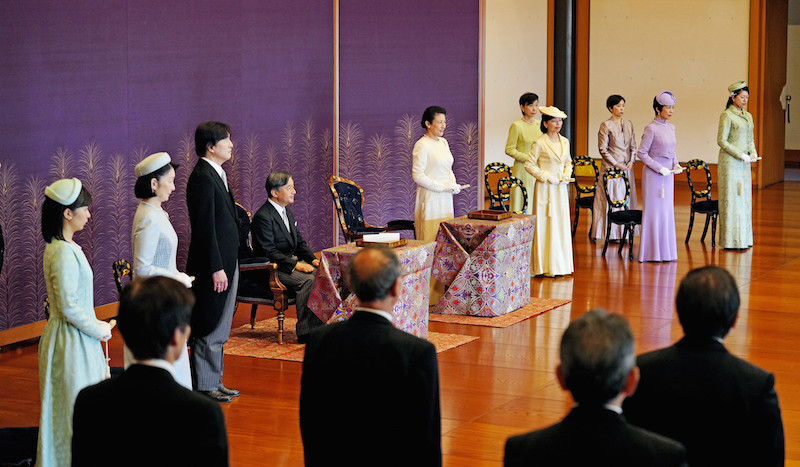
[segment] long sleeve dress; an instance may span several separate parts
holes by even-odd
[[[457,183],[452,169],[454,159],[447,141],[441,137],[436,140],[427,136],[423,136],[415,144],[413,150],[412,177],[417,186],[415,210],[415,219],[416,239],[428,242],[435,242],[440,222],[454,218],[453,195],[445,190],[452,188]]]
[[[134,215],[132,232],[134,263],[134,277],[141,278],[153,276],[164,276],[179,280],[178,271],[176,264],[178,237],[169,219],[167,212],[141,200]],[[180,356],[174,363],[176,381],[188,389],[192,389],[191,373],[187,348],[185,345]],[[124,364],[126,369],[133,363],[133,356],[126,345],[124,355]]]
[[[642,176],[643,196],[643,211],[641,235],[639,246],[639,261],[677,261],[677,249],[674,212],[674,174],[663,176],[658,171],[663,167],[671,170],[679,163],[675,152],[676,142],[676,130],[674,125],[658,117],[645,127],[637,157],[645,163]]]
[[[521,119],[511,124],[505,149],[505,153],[514,159],[512,170],[512,176],[519,178],[522,182],[527,192],[528,200],[527,208],[524,214],[532,214],[533,210],[533,198],[535,179],[525,169],[525,164],[529,158],[533,143],[542,135],[540,128],[540,120],[535,120],[531,125]],[[520,211],[524,203],[521,197],[521,190],[513,189],[510,194],[510,211],[515,212]]]
[[[736,157],[742,153],[756,154],[753,135],[754,127],[752,116],[749,112],[737,110],[735,106],[729,106],[720,116],[717,139],[720,148],[718,163],[719,226],[720,224],[719,242],[722,248],[742,249],[753,246],[752,219],[752,187],[751,164]]]
[[[45,246],[43,263],[46,285],[50,306],[50,316],[43,331],[39,344],[39,383],[41,402],[41,413],[37,454],[37,467],[69,466],[71,462],[72,416],[75,399],[80,390],[104,380],[106,376],[106,363],[100,340],[106,329],[96,317],[93,300],[93,275],[92,270],[80,246],[75,243],[54,239]]]
[[[598,134],[598,148],[602,158],[601,169],[594,200],[593,235],[597,240],[605,237],[608,205],[602,182],[602,175],[607,169],[622,166],[633,160],[636,154],[636,149],[634,129],[632,123],[624,119],[621,126],[609,119],[601,124]],[[634,172],[632,168],[625,172],[629,180],[631,189],[629,205],[629,209],[639,210]],[[624,198],[625,186],[621,179],[609,180],[609,194],[615,200]],[[623,227],[618,225],[611,225],[610,239],[621,239],[623,232]]]
[[[533,244],[532,271],[533,275],[544,275],[551,276],[572,274],[574,272],[570,218],[569,187],[568,183],[550,184],[547,180],[551,176],[562,181],[571,177],[572,169],[569,140],[559,134],[559,143],[551,142],[547,134],[543,134],[534,144],[529,158],[524,167],[536,180],[533,213],[536,217]]]

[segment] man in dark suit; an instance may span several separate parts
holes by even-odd
[[[251,224],[254,253],[258,256],[264,256],[278,265],[278,279],[285,285],[295,291],[297,316],[296,332],[300,343],[305,343],[310,330],[325,324],[308,308],[307,304],[314,278],[315,267],[319,266],[319,261],[308,246],[297,228],[297,223],[288,205],[293,203],[296,193],[291,175],[284,172],[273,172],[267,178],[265,186],[269,198],[255,215]]]
[[[222,164],[231,159],[233,146],[228,125],[218,122],[206,122],[198,126],[195,133],[195,150],[200,158],[189,176],[186,193],[188,210],[192,232],[187,261],[187,273],[196,277],[192,290],[197,298],[192,317],[193,336],[190,359],[194,389],[219,402],[230,402],[232,397],[239,395],[239,390],[226,388],[222,382],[223,368],[223,347],[228,339],[234,312],[238,278],[237,260],[239,243],[237,217],[234,200]]]
[[[401,291],[401,268],[397,257],[387,249],[365,248],[355,255],[348,266],[349,284],[361,304],[349,320],[328,325],[312,332],[305,350],[300,399],[300,426],[304,447],[305,465],[310,467],[340,465],[367,466],[441,466],[439,383],[436,351],[431,343],[393,327],[393,310]]]
[[[642,379],[638,392],[624,403],[625,412],[632,423],[680,441],[686,446],[690,464],[694,467],[730,465],[753,466],[784,466],[784,437],[781,414],[772,374],[728,353],[722,342],[737,319],[740,301],[735,279],[725,270],[715,266],[708,266],[689,272],[680,284],[676,299],[677,314],[684,331],[684,337],[670,347],[641,355],[638,360]]]
[[[191,330],[189,325],[194,296],[184,285],[173,279],[161,276],[135,280],[124,289],[120,298],[118,319],[120,331],[135,360],[120,376],[83,389],[76,398],[73,417],[72,465],[76,467],[97,466],[193,465],[228,466],[228,446],[224,418],[218,403],[186,389],[175,381],[173,363],[180,355]]]
[[[562,336],[560,347],[560,363],[555,370],[561,387],[571,392],[576,405],[562,421],[544,429],[509,438],[505,450],[505,467],[534,465],[549,466],[626,466],[685,466],[686,453],[684,447],[676,442],[627,423],[620,408],[623,400],[635,391],[639,374],[635,364],[633,336],[625,319],[621,315],[608,314],[600,308],[588,312],[570,324]]]

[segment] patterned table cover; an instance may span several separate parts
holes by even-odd
[[[534,231],[534,216],[514,215],[510,218],[498,221],[470,219],[465,216],[442,222],[438,231],[432,276],[449,288],[432,312],[438,313],[491,317],[503,315],[530,303],[530,270],[531,250]]]
[[[434,243],[410,240],[408,244],[391,250],[398,256],[403,270],[401,298],[393,309],[396,327],[422,338],[428,338],[428,316],[431,269],[434,258]],[[348,289],[345,283],[344,273],[350,260],[361,248],[352,243],[323,250],[308,303],[309,307],[325,324],[348,319],[358,305],[358,299]],[[348,294],[342,301],[342,293]]]

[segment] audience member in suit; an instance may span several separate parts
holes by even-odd
[[[222,382],[223,370],[223,347],[229,337],[238,283],[238,250],[239,242],[237,217],[234,200],[225,173],[221,165],[231,158],[233,146],[228,125],[218,122],[204,122],[195,131],[195,150],[200,158],[189,177],[186,191],[188,211],[192,230],[186,272],[196,277],[192,290],[196,298],[192,319],[193,336],[190,359],[192,369],[193,387],[198,391],[219,402],[231,402],[231,397],[239,395],[239,390],[226,388]]]
[[[182,283],[164,276],[155,276],[145,279],[136,279],[123,290],[120,298],[118,322],[120,331],[134,358],[133,364],[118,377],[87,387],[80,392],[76,401],[73,421],[72,466],[174,466],[183,465],[228,466],[228,446],[224,418],[219,404],[180,385],[174,378],[174,363],[180,356],[191,330],[189,325],[194,296]]]
[[[296,332],[300,343],[305,343],[311,330],[325,324],[308,308],[307,304],[314,278],[315,267],[319,266],[319,261],[303,238],[297,227],[297,223],[288,205],[294,202],[296,192],[291,174],[283,172],[273,172],[267,178],[265,186],[268,194],[268,199],[255,215],[251,224],[254,253],[258,256],[264,256],[278,265],[278,279],[285,285],[295,291],[297,316]]]
[[[629,424],[622,415],[621,405],[623,400],[635,391],[640,374],[635,365],[634,342],[630,328],[622,316],[607,313],[600,308],[588,312],[570,324],[562,336],[560,347],[560,363],[556,368],[556,374],[561,387],[571,392],[576,405],[561,422],[540,430],[509,438],[506,444],[504,462],[507,467],[536,465],[547,466],[686,466],[686,450],[682,445],[672,440]]]
[[[350,465],[355,466],[441,466],[441,431],[437,354],[431,343],[394,327],[392,310],[401,292],[401,268],[397,257],[387,249],[365,248],[355,255],[348,266],[350,288],[357,294],[360,305],[349,320],[328,325],[311,333],[305,350],[300,399],[300,425],[304,448],[306,466]]]
[[[723,345],[723,339],[736,322],[740,301],[735,279],[725,270],[715,266],[708,266],[689,272],[680,284],[676,299],[677,314],[685,336],[672,346],[642,355],[638,359],[642,380],[636,394],[625,402],[625,412],[632,423],[680,441],[686,446],[689,462],[693,467],[714,466],[784,466],[784,436],[781,414],[772,374],[730,354]]]

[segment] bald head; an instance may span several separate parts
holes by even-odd
[[[390,293],[395,283],[401,274],[401,268],[397,257],[387,248],[368,247],[361,250],[352,258],[348,266],[348,276],[351,289],[362,303],[380,301],[386,298]]]

